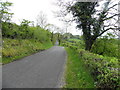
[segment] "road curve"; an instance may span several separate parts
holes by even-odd
[[[62,75],[63,70],[65,63],[66,56],[66,52],[63,47],[55,46],[49,49],[35,54],[24,58],[20,60],[16,61],[13,62],[5,65],[3,65],[2,70],[2,81],[3,79],[2,86],[4,88],[55,88],[59,87],[60,79]]]

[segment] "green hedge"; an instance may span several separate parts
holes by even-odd
[[[69,43],[70,44],[63,43],[63,45],[72,49],[75,49],[79,54],[80,59],[84,61],[86,68],[88,68],[93,77],[94,77],[95,83],[96,88],[120,88],[120,80],[119,82],[120,78],[119,80],[120,72],[119,74],[118,69],[120,69],[119,62],[120,60],[116,59],[118,58],[113,57],[109,57],[96,54],[94,54],[84,50],[85,49],[80,49],[76,46],[74,46]]]
[[[94,78],[96,82],[95,83],[96,87],[101,88],[116,88],[120,87],[119,84],[120,84],[119,79],[120,72],[119,74],[118,69],[120,68],[118,64],[118,59],[113,57],[104,57],[101,55],[94,54],[86,51],[84,50],[79,49],[78,51],[79,51],[80,56],[83,61],[84,59],[85,65],[88,69],[89,68],[90,71]]]

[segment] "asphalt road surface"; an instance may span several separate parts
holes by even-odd
[[[3,79],[2,86],[4,88],[55,88],[59,87],[60,83],[61,83],[61,79],[64,69],[66,57],[66,50],[65,52],[64,47],[55,46],[49,49],[35,54],[24,58],[20,60],[16,61],[13,62],[5,65],[3,65],[2,70],[2,75]]]

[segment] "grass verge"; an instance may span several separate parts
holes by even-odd
[[[78,53],[76,53],[74,49],[66,48],[67,54],[68,52],[68,57],[66,71],[65,73],[66,85],[63,87],[68,88],[94,88],[94,81],[92,77],[87,69],[86,67],[85,69],[84,62],[81,60],[80,59],[78,55]]]
[[[42,42],[37,41],[30,39],[19,40],[17,39],[10,39],[7,38],[3,39],[4,43],[3,42],[2,55],[2,64],[6,64],[22,58],[26,56],[28,56],[34,53],[37,53],[38,52],[49,48],[52,47],[52,43],[50,41]]]

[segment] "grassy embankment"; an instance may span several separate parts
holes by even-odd
[[[2,57],[2,63],[5,64],[9,63],[16,60],[20,59],[26,56],[28,56],[32,54],[40,51],[43,50],[50,48],[52,45],[53,44],[49,41],[48,41],[44,42],[46,41],[42,42],[36,41],[32,39],[20,39],[22,40],[16,39],[11,39],[5,38],[3,39],[4,43],[3,41]]]
[[[81,60],[80,59],[78,55],[74,49],[66,48],[68,55],[67,65],[65,77],[66,79],[66,85],[63,87],[68,88],[94,88],[94,81],[92,77],[87,69],[86,67],[85,69],[84,62]]]

